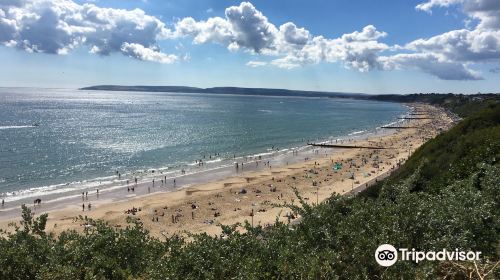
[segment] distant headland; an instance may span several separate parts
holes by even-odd
[[[138,85],[134,86],[114,85],[98,85],[80,88],[79,90],[123,91],[146,92],[194,93],[228,94],[239,95],[247,95],[289,97],[311,97],[342,98],[383,101],[396,102],[419,102],[446,107],[453,107],[470,102],[480,102],[481,100],[498,99],[499,93],[493,93],[464,94],[448,93],[422,93],[400,94],[373,94],[349,92],[338,92],[316,91],[267,88],[224,87],[218,87],[204,88],[185,86],[150,86]]]
[[[92,90],[115,91],[129,91],[152,92],[162,92],[185,93],[201,93],[224,94],[250,95],[269,96],[284,96],[307,97],[319,97],[342,98],[354,98],[358,99],[361,98],[365,99],[369,97],[369,94],[359,93],[331,92],[317,91],[293,90],[287,89],[265,88],[255,88],[233,87],[219,87],[203,88],[184,86],[140,86],[104,85],[95,85],[97,86],[92,86],[80,88],[80,90]]]

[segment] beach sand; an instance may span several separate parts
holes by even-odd
[[[407,159],[410,154],[421,145],[452,125],[452,119],[442,109],[422,104],[410,104],[414,111],[427,112],[427,115],[415,115],[413,119],[398,125],[414,128],[396,129],[393,134],[371,136],[367,139],[345,142],[345,145],[384,147],[385,149],[351,148],[336,148],[327,153],[325,149],[318,149],[323,153],[316,158],[288,165],[267,167],[265,170],[242,172],[235,176],[213,182],[191,186],[170,192],[157,192],[117,202],[108,200],[92,201],[92,211],[82,211],[82,203],[50,211],[47,226],[47,230],[56,234],[68,229],[83,230],[85,222],[75,219],[80,215],[107,221],[110,225],[120,228],[127,227],[127,220],[135,219],[143,223],[153,236],[171,236],[175,234],[198,233],[204,232],[211,235],[221,235],[220,224],[227,225],[247,221],[256,225],[264,226],[273,224],[277,218],[287,223],[290,209],[279,206],[288,203],[298,204],[298,200],[293,192],[294,186],[309,204],[320,203],[334,194],[353,194],[388,175]],[[8,223],[21,219],[0,219],[0,229],[12,230]],[[342,162],[342,169],[336,171],[332,168],[335,162]]]

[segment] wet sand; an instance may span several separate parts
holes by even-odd
[[[242,170],[231,167],[206,172],[206,176],[193,179],[187,176],[176,179],[176,183],[184,187],[174,190],[171,180],[162,186],[158,178],[153,191],[149,194],[153,187],[150,182],[138,184],[135,192],[127,192],[126,187],[120,189],[119,196],[101,193],[98,198],[95,192],[89,193],[88,197],[74,197],[64,208],[44,205],[30,207],[37,213],[49,212],[47,230],[56,233],[69,229],[82,230],[85,226],[82,221],[75,219],[78,215],[87,216],[96,219],[103,219],[118,228],[127,226],[127,220],[134,219],[141,222],[155,236],[170,236],[174,234],[195,233],[205,232],[212,235],[222,233],[219,224],[227,225],[247,221],[256,225],[271,225],[277,218],[284,222],[295,220],[289,217],[290,209],[276,205],[298,203],[293,190],[294,186],[309,203],[314,204],[322,202],[333,194],[351,194],[361,190],[395,170],[418,147],[452,125],[452,119],[442,109],[420,104],[411,104],[412,110],[420,112],[427,112],[427,118],[406,120],[398,126],[413,128],[395,129],[391,134],[373,135],[366,138],[336,144],[352,145],[367,147],[382,147],[386,149],[354,148],[317,148],[308,152],[293,154],[293,159],[289,158],[275,159],[267,166],[267,160],[246,162]],[[9,230],[8,222],[20,220],[13,212],[9,215],[0,215],[0,228]],[[332,168],[335,162],[342,163],[342,169],[336,171]],[[92,203],[92,210],[88,211],[88,203]],[[86,205],[82,212],[82,203]]]

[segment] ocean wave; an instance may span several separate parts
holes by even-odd
[[[116,185],[122,182],[125,180],[111,179],[116,176],[107,176],[105,177],[101,177],[90,180],[75,181],[73,182],[55,184],[46,186],[36,187],[8,192],[1,194],[4,198],[6,202],[9,202],[48,195],[62,194],[77,191],[86,191],[90,189],[104,188]],[[106,180],[102,179],[106,178]]]
[[[223,161],[223,158],[217,158],[210,160],[204,162],[207,163],[215,163]]]
[[[349,136],[354,135],[361,134],[367,131],[365,130],[359,130],[361,131],[356,131],[348,134]]]
[[[401,123],[405,120],[402,119],[396,119],[398,120],[388,123],[376,128],[376,129],[380,129],[387,126],[392,126],[396,124]],[[399,116],[400,118],[405,116],[405,114]]]
[[[10,129],[14,129],[29,128],[33,128],[38,126],[34,125],[14,125],[12,126],[0,126],[0,130]]]

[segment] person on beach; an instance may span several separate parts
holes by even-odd
[[[85,211],[85,204],[82,204],[82,211]]]
[[[88,211],[91,211],[91,203],[89,203],[88,206]]]
[[[4,199],[2,199],[2,205],[1,203],[2,207],[3,207],[5,203]]]

